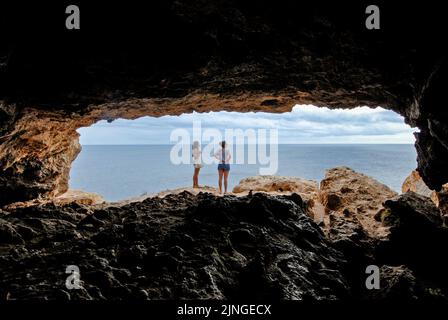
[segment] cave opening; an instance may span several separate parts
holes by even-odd
[[[107,201],[118,201],[126,199],[136,199],[150,195],[161,194],[168,190],[181,190],[191,188],[193,172],[191,146],[195,140],[200,142],[203,158],[210,156],[202,165],[199,175],[200,191],[214,191],[217,186],[218,176],[213,156],[221,140],[226,140],[232,157],[229,178],[229,192],[235,189],[243,179],[256,176],[298,177],[320,182],[328,169],[344,166],[373,178],[400,194],[403,181],[417,166],[413,129],[404,123],[404,118],[392,111],[382,108],[359,107],[350,109],[332,109],[307,105],[295,105],[290,112],[277,113],[255,112],[202,112],[184,113],[176,116],[140,117],[133,120],[120,118],[113,121],[101,120],[88,127],[78,128],[82,150],[71,166],[69,185],[70,190],[81,190],[101,195]],[[276,191],[289,191],[282,186]]]

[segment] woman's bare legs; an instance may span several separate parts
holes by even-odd
[[[225,170],[218,170],[219,176],[219,183],[218,181],[219,188],[219,192],[221,195],[222,191],[222,179],[224,171]]]
[[[223,171],[224,177],[224,189],[225,191],[223,192],[227,193],[228,179],[229,171]]]
[[[193,184],[193,188],[199,188],[198,181],[198,177],[200,169],[201,168],[196,168],[194,169]]]

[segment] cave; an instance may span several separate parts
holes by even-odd
[[[441,4],[427,5],[381,3],[381,30],[367,30],[364,25],[366,4],[361,1],[348,5],[292,1],[158,1],[126,7],[111,4],[108,8],[83,3],[81,30],[66,30],[56,27],[60,21],[58,6],[38,3],[24,14],[19,5],[10,5],[3,23],[11,28],[0,50],[0,244],[16,252],[4,256],[0,263],[1,270],[12,277],[0,281],[0,298],[98,299],[102,298],[181,299],[217,299],[240,298],[250,294],[257,299],[317,299],[406,297],[446,298],[448,285],[442,251],[447,244],[446,217],[441,210],[448,178],[448,113],[443,106],[448,73],[445,43],[446,31]],[[276,196],[257,194],[241,198],[219,198],[204,194],[171,195],[163,200],[155,198],[118,207],[97,207],[73,204],[60,207],[50,203],[40,204],[40,200],[51,200],[67,191],[70,166],[80,151],[78,128],[92,125],[100,120],[135,119],[144,116],[178,115],[186,112],[231,111],[289,112],[294,104],[312,104],[320,107],[343,108],[386,106],[404,117],[406,123],[416,129],[417,173],[431,194],[428,198],[413,191],[386,201],[375,221],[391,228],[387,240],[382,242],[363,229],[350,212],[330,218],[330,230],[323,231],[306,215],[306,200],[294,195]],[[80,263],[70,252],[77,252],[86,270],[82,277],[90,287],[70,292],[53,287],[64,275],[65,266]],[[365,290],[363,276],[367,264],[380,264],[386,286],[377,293]],[[41,280],[48,271],[52,279],[40,288],[25,289],[27,269],[38,267],[39,272],[32,276]],[[39,244],[43,258],[33,264],[28,260],[33,241]],[[321,271],[307,275],[290,271],[291,266],[308,269],[324,266]],[[11,204],[36,200],[37,205],[11,208]],[[60,243],[63,253],[58,256],[50,243]],[[202,256],[194,250],[196,241],[203,242]],[[397,276],[407,285],[397,288],[392,286]],[[220,258],[209,253],[210,246],[228,263],[220,264]],[[142,276],[140,283],[129,276],[130,271]],[[340,207],[340,203],[329,197],[330,206]],[[108,251],[111,242],[116,244],[117,252]],[[183,276],[191,282],[178,286]],[[288,256],[277,254],[278,250],[292,253]],[[145,236],[159,233],[161,238]],[[265,235],[263,227],[273,232]],[[142,265],[147,275],[136,267]]]
[[[401,193],[402,185],[406,178],[416,167],[413,130],[405,124],[403,118],[394,112],[383,108],[360,107],[351,109],[331,109],[307,105],[294,105],[291,112],[279,113],[254,112],[248,113],[229,112],[185,113],[178,116],[151,117],[147,116],[131,120],[121,119],[100,121],[90,126],[77,129],[82,150],[71,165],[69,185],[70,192],[63,197],[82,192],[95,193],[96,200],[115,201],[160,194],[181,189],[191,191],[191,182],[193,169],[191,147],[195,139],[202,145],[202,164],[200,172],[200,190],[217,193],[216,159],[212,156],[225,136],[231,158],[232,171],[228,191],[242,190],[238,183],[248,177],[265,176],[299,177],[319,182],[324,178],[326,170],[341,166],[347,166],[358,172],[371,176],[396,192]],[[278,190],[292,190],[285,182]]]

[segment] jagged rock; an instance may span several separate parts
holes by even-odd
[[[339,167],[327,170],[325,177],[320,184],[320,199],[326,210],[327,214],[338,215],[342,217],[355,217],[369,236],[378,237],[383,237],[387,234],[387,230],[381,226],[381,224],[375,220],[375,216],[383,207],[382,203],[398,194],[388,187],[365,175],[354,171],[346,167]]]
[[[429,286],[419,282],[419,279],[415,277],[414,272],[405,266],[389,266],[385,265],[380,267],[380,288],[366,291],[366,296],[370,299],[383,300],[406,301],[422,299],[441,300],[446,300],[442,293],[440,288]]]
[[[76,125],[60,120],[64,118],[63,114],[42,113],[37,110],[24,110],[22,116],[18,117],[12,128],[11,135],[0,146],[0,166],[2,173],[0,177],[0,185],[2,189],[0,200],[0,205],[26,200],[36,199],[42,196],[53,197],[62,194],[68,190],[69,173],[72,161],[76,158],[81,149],[78,139],[79,135],[76,131]]]
[[[403,183],[402,188],[402,192],[405,193],[409,191],[428,197],[431,197],[432,191],[427,186],[422,179],[419,173],[415,170],[411,172],[411,173],[405,180]]]
[[[320,229],[304,212],[297,195],[293,196],[271,196],[259,193],[241,197],[230,196],[220,197],[202,193],[198,195],[183,193],[131,203],[121,207],[107,206],[86,215],[84,207],[78,205],[56,206],[49,204],[33,207],[19,208],[6,214],[3,224],[15,229],[19,223],[35,231],[33,241],[22,243],[23,251],[3,254],[0,260],[2,275],[0,279],[0,297],[14,299],[44,298],[53,299],[165,299],[240,298],[250,296],[254,299],[335,299],[349,296],[350,288],[341,271],[347,262],[339,251],[333,248]],[[79,265],[83,290],[65,290],[65,269],[67,265]],[[102,222],[94,228],[89,228],[89,217]],[[2,241],[0,249],[4,252],[13,245]],[[40,215],[39,224],[34,218]]]
[[[390,265],[399,265],[403,264],[415,272],[421,278],[430,280],[440,284],[447,289],[448,279],[446,272],[448,265],[443,253],[444,248],[448,245],[448,229],[443,226],[443,222],[440,211],[430,199],[412,192],[408,192],[385,202],[385,207],[387,209],[383,212],[381,220],[389,229],[390,233],[386,241],[381,242],[377,249],[377,259],[382,263]]]
[[[443,216],[444,221],[444,225],[448,227],[448,184],[444,184],[441,190],[439,191],[434,191],[432,192],[431,199],[436,205],[440,210]]]
[[[250,192],[265,192],[273,194],[286,194],[297,193],[306,203],[307,212],[309,212],[311,217],[317,222],[323,221],[323,208],[318,198],[319,191],[317,182],[312,180],[308,180],[297,177],[270,176],[266,175],[264,176],[257,176],[245,178],[239,182],[240,183],[233,188],[233,193],[238,194],[246,194]]]
[[[0,259],[0,267],[3,276],[0,280],[0,298],[17,299],[158,299],[239,298],[250,296],[256,299],[332,299],[348,297],[362,297],[370,299],[421,298],[439,299],[447,296],[448,281],[444,273],[447,266],[441,251],[447,244],[447,236],[438,210],[428,198],[410,192],[388,201],[380,219],[390,230],[388,237],[379,239],[368,235],[356,215],[332,213],[329,217],[330,222],[325,234],[305,213],[303,201],[298,194],[275,196],[259,193],[246,196],[219,196],[201,193],[195,195],[185,192],[151,198],[122,205],[116,204],[88,207],[73,203],[63,206],[50,203],[35,206],[19,207],[2,213],[0,251],[4,253]],[[365,267],[371,264],[382,265],[382,290],[373,293],[365,289]],[[82,288],[78,290],[65,290],[65,268],[69,265],[80,266]]]
[[[52,204],[58,206],[74,205],[78,205],[91,206],[101,204],[106,202],[103,197],[95,193],[86,192],[81,190],[70,190],[59,196],[52,198],[41,199],[41,198],[36,199],[23,202],[15,202],[2,207],[6,210],[13,211],[20,208],[37,206],[47,204]]]
[[[344,257],[348,257],[350,263],[346,264],[342,271],[346,279],[351,285],[351,293],[356,296],[363,292],[365,285],[364,283],[366,266],[372,264],[374,260],[373,253],[376,244],[375,240],[368,235],[359,221],[356,217],[342,217],[338,215],[332,214],[329,217],[329,224],[324,229],[328,238],[334,247],[342,252]]]
[[[12,224],[2,219],[0,219],[0,244],[16,244],[14,243],[20,244],[24,243],[24,241]]]
[[[444,216],[444,219],[447,220],[448,212],[448,184],[444,184],[439,191],[430,190],[426,185],[420,175],[417,171],[413,171],[406,179],[403,184],[402,189],[403,193],[410,191],[414,192],[421,195],[432,198],[431,199],[441,211]]]
[[[316,181],[303,179],[296,177],[268,176],[256,176],[245,178],[239,182],[239,184],[234,187],[233,192],[236,193],[248,192],[252,190],[253,192],[260,191],[266,192],[291,193],[297,193],[309,198],[314,198],[318,192],[318,185]]]
[[[418,288],[416,288],[416,280],[411,270],[410,270],[404,266],[390,267],[392,266],[382,266],[380,269],[380,291],[373,290],[373,292],[376,296],[377,299],[399,299],[408,300],[417,299],[419,294],[418,292]]]
[[[219,190],[215,187],[208,186],[204,185],[205,186],[200,186],[199,188],[187,187],[180,188],[167,190],[159,192],[151,196],[163,197],[169,195],[182,193],[186,191],[192,194],[196,195],[202,192],[203,193],[209,193],[217,195],[219,195]],[[148,197],[149,196],[144,196],[142,200]]]
[[[104,198],[98,194],[84,191],[80,190],[68,190],[67,192],[53,199],[52,198],[52,202],[58,205],[66,205],[72,203],[76,203],[80,205],[93,205],[100,204],[105,202]]]

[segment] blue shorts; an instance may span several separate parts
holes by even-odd
[[[230,166],[229,164],[225,164],[221,163],[219,164],[218,165],[218,170],[230,171]]]

